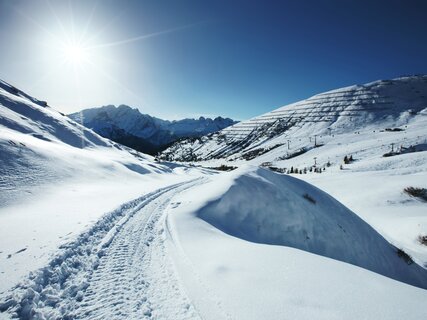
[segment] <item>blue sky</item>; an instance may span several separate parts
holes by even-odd
[[[94,1],[0,0],[0,77],[39,98],[47,100],[53,107],[67,113],[84,108],[110,104],[125,104],[139,108],[142,112],[169,119],[188,117],[221,115],[243,120],[320,92],[344,86],[408,74],[427,73],[427,1],[345,1],[158,1],[102,0]],[[84,59],[70,57],[69,46],[70,41],[84,50]]]

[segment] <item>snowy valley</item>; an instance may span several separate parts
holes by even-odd
[[[236,122],[228,118],[218,117],[214,119],[201,117],[198,119],[186,119],[170,121],[161,119],[145,114],[141,114],[138,109],[133,109],[125,105],[121,105],[117,107],[110,105],[105,107],[87,109],[69,115],[70,118],[94,131],[104,137],[125,145],[142,152],[154,155],[166,148],[169,145],[181,139],[188,138],[201,137],[207,134],[218,131],[236,123]]]
[[[427,317],[427,197],[427,186],[427,76],[411,76],[353,86],[320,94],[223,129],[175,143],[161,154],[160,160],[104,138],[79,123],[78,114],[69,118],[4,81],[0,85],[0,318],[41,319],[423,319]]]

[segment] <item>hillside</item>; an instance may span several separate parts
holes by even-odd
[[[240,160],[250,160],[269,153],[274,149],[276,154],[280,154],[283,158],[290,157],[333,140],[334,137],[361,131],[371,132],[389,129],[403,130],[414,122],[425,118],[427,111],[427,76],[413,76],[387,80],[383,80],[361,85],[356,85],[319,94],[307,99],[280,108],[250,120],[241,122],[218,132],[198,139],[190,139],[176,143],[162,153],[162,159],[182,161],[195,161],[215,159]],[[404,141],[395,140],[396,146]],[[270,155],[269,160],[275,160]]]
[[[426,202],[419,198],[410,196],[405,190],[409,187],[427,190],[427,76],[413,76],[381,81],[335,90],[279,109],[262,116],[240,123],[213,135],[176,144],[163,153],[163,158],[181,160],[200,160],[195,164],[208,167],[240,167],[247,164],[265,167],[278,172],[290,174],[309,182],[333,196],[370,224],[389,241],[406,252],[421,265],[427,265],[427,248],[422,240],[427,234]]]
[[[6,82],[0,81],[0,288],[0,293],[30,271],[46,263],[50,253],[77,235],[94,222],[101,216],[124,202],[135,198],[146,192],[191,178],[190,168],[165,163],[159,165],[152,157],[138,152],[104,138],[53,109],[45,102],[37,100]]]
[[[146,114],[141,114],[137,108],[133,109],[125,105],[121,105],[117,107],[111,105],[98,108],[92,108],[83,110],[69,115],[70,118],[93,130],[102,136],[130,147],[145,153],[154,154],[163,149],[168,145],[182,138],[196,137],[200,137],[207,134],[218,131],[236,123],[236,122],[228,118],[218,117],[214,119],[201,117],[198,119],[185,119],[172,121],[159,119]]]

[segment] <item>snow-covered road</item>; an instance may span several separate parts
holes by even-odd
[[[179,282],[170,257],[166,252],[165,243],[166,237],[164,223],[166,209],[174,196],[187,189],[203,183],[203,178],[163,188],[128,203],[104,217],[89,230],[83,234],[74,242],[61,248],[61,252],[50,262],[49,266],[34,273],[28,282],[20,284],[0,307],[1,312],[7,308],[10,315],[21,318],[53,318],[72,319],[76,318],[95,319],[148,319],[155,318],[194,319],[199,317],[191,304]]]

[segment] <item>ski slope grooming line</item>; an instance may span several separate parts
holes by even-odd
[[[173,196],[187,189],[203,183],[206,178],[198,178],[187,182],[181,183],[157,190],[125,204],[101,218],[95,225],[78,237],[75,241],[60,247],[60,253],[53,258],[48,266],[31,273],[28,279],[14,287],[10,292],[0,298],[0,316],[23,319],[150,319],[155,318],[170,319],[194,319],[199,317],[186,295],[179,281],[170,258],[166,255],[164,242],[166,238],[162,217]]]

